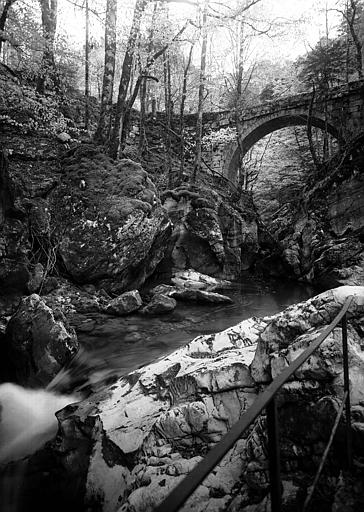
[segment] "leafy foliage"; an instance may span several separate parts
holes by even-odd
[[[305,85],[310,86],[314,84],[320,89],[326,89],[340,84],[346,82],[347,76],[355,71],[355,65],[352,52],[348,54],[346,42],[341,37],[334,39],[321,39],[313,49],[304,57],[298,59],[297,66],[299,70],[298,77]]]
[[[14,126],[23,133],[37,131],[39,131],[50,134],[57,134],[66,131],[71,132],[75,135],[79,132],[73,120],[67,118],[60,112],[62,105],[62,99],[53,93],[43,95],[37,94],[33,87],[25,86],[21,86],[14,81],[4,80],[0,75],[0,125]]]

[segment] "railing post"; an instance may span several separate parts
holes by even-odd
[[[347,468],[350,469],[352,465],[352,445],[351,422],[350,390],[349,370],[348,355],[347,330],[347,315],[346,312],[342,319],[342,337],[343,359],[344,387],[344,392],[347,391],[345,406],[346,430],[346,448],[347,464]]]
[[[269,470],[270,484],[271,506],[271,512],[281,512],[281,489],[280,464],[279,430],[277,404],[275,395],[267,405],[266,409],[267,417],[268,445],[268,454]]]

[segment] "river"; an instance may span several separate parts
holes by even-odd
[[[119,370],[119,375],[127,373],[166,355],[184,345],[197,336],[221,331],[242,321],[252,316],[261,317],[275,314],[290,305],[307,299],[314,294],[314,289],[310,286],[290,281],[279,280],[265,281],[259,279],[247,273],[239,282],[235,282],[233,288],[221,292],[231,297],[234,302],[230,305],[203,305],[194,303],[178,302],[177,308],[171,313],[154,317],[147,317],[139,314],[126,317],[97,316],[92,332],[77,332],[81,344],[86,350],[110,363]]]

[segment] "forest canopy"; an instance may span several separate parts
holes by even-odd
[[[52,132],[90,133],[97,143],[104,144],[111,156],[116,157],[122,153],[130,128],[130,119],[134,108],[139,112],[142,127],[147,115],[165,112],[167,129],[171,131],[171,118],[179,115],[180,131],[183,137],[183,116],[189,113],[197,113],[196,161],[194,167],[199,167],[198,145],[201,138],[202,112],[222,110],[241,111],[249,106],[313,89],[324,89],[363,78],[363,0],[331,0],[327,2],[315,2],[252,0],[138,0],[127,2],[112,0],[0,0],[0,68],[1,82],[0,117],[24,129],[44,128]],[[145,142],[142,128],[139,144],[142,153]]]

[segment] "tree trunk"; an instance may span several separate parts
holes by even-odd
[[[185,68],[184,66],[183,79],[182,92],[180,108],[180,134],[181,138],[180,145],[180,167],[178,179],[179,186],[182,182],[184,169],[185,153],[184,127],[184,116],[185,104],[187,93],[187,86],[188,74],[190,67],[193,53],[194,43],[192,43],[190,49],[187,62]]]
[[[166,124],[165,139],[165,170],[168,177],[168,187],[171,188],[173,184],[172,170],[171,151],[171,121],[172,115],[171,92],[171,83],[170,62],[170,58],[169,51],[167,51],[164,61],[163,65],[164,71],[164,81],[165,103]]]
[[[172,40],[154,54],[148,57],[146,66],[141,72],[137,80],[130,98],[126,101],[124,103],[122,122],[119,140],[119,145],[120,149],[123,149],[126,139],[129,127],[130,116],[132,108],[139,92],[139,89],[141,85],[143,80],[151,79],[152,80],[158,81],[155,77],[148,75],[148,71],[159,57],[163,55],[168,49],[171,43],[175,41],[177,37],[183,33],[189,23],[187,22],[172,39]]]
[[[85,17],[86,21],[85,38],[85,130],[88,130],[89,124],[89,92],[90,94],[89,85],[89,55],[90,51],[89,40],[89,7],[88,0],[85,0]]]
[[[204,5],[202,19],[202,38],[201,61],[200,67],[199,90],[198,109],[196,127],[196,140],[195,159],[193,172],[191,181],[192,185],[196,183],[197,176],[201,169],[202,138],[203,118],[204,96],[205,92],[206,70],[207,37],[207,16],[208,0],[205,0]]]
[[[142,85],[140,89],[140,112],[139,135],[139,142],[138,146],[139,156],[142,157],[144,149],[146,136],[145,135],[145,129],[146,107],[147,82],[144,79]]]
[[[357,21],[356,12],[357,14],[358,0],[350,0],[350,4],[352,12],[351,18],[348,21],[349,29],[355,46],[356,52],[356,60],[357,66],[356,64],[359,79],[363,79],[363,62],[362,47],[362,43],[360,39],[355,26],[355,22]]]
[[[138,149],[140,157],[142,157],[144,149],[146,137],[145,132],[145,126],[147,106],[146,102],[147,100],[147,89],[148,85],[147,78],[145,77],[141,86],[140,93],[140,111],[139,134],[139,142]],[[154,6],[148,38],[148,44],[147,48],[148,60],[152,55],[154,44],[154,29],[156,21],[156,17],[159,6],[157,2]]]
[[[247,171],[244,167],[244,149],[242,145],[242,126],[240,122],[240,114],[242,99],[242,85],[244,70],[243,33],[243,24],[239,22],[238,31],[238,62],[236,94],[235,114],[236,122],[236,133],[239,152],[238,174],[237,179],[237,187],[240,194],[242,190],[247,190],[248,186]]]
[[[44,43],[43,56],[36,89],[38,93],[43,94],[45,90],[48,79],[52,82],[56,89],[59,89],[59,77],[55,67],[54,50],[54,44],[57,22],[57,4],[58,0],[40,0],[42,19],[42,28]]]
[[[102,89],[101,99],[100,114],[96,131],[94,137],[94,141],[101,144],[106,143],[109,139],[110,135],[112,103],[115,71],[116,45],[116,32],[117,10],[117,0],[107,0],[105,26],[105,48],[104,69]]]
[[[251,81],[255,67],[255,64],[251,67],[250,72],[243,89],[244,66],[245,62],[244,45],[244,23],[239,21],[237,39],[237,49],[238,63],[237,74],[236,93],[235,108],[236,134],[239,153],[237,184],[238,196],[242,190],[247,191],[249,187],[249,182],[248,169],[244,163],[245,149],[242,144],[243,134],[243,128],[240,120],[242,116],[243,104],[243,94]]]
[[[312,136],[312,119],[313,109],[315,98],[316,93],[315,86],[313,85],[311,101],[310,103],[307,121],[307,134],[309,145],[309,147],[313,162],[315,166],[316,172],[319,170],[320,166],[320,162],[316,152]]]
[[[123,118],[126,106],[126,102],[127,94],[130,82],[131,69],[132,69],[134,53],[138,36],[140,32],[141,21],[143,12],[149,0],[137,0],[134,11],[132,26],[129,35],[126,52],[124,57],[118,95],[114,124],[111,136],[109,151],[110,156],[117,159],[120,145],[120,137],[123,125]]]
[[[8,16],[9,11],[11,7],[15,2],[17,0],[6,0],[3,10],[0,16],[0,53],[1,55],[3,41],[7,40],[2,36],[4,36],[4,32],[6,23]]]

